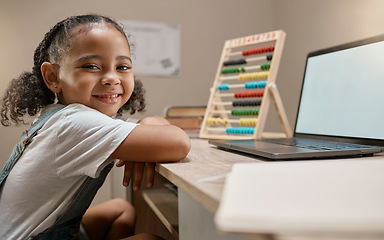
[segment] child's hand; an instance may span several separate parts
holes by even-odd
[[[155,172],[155,163],[133,162],[131,162],[120,160],[119,161],[115,166],[120,167],[125,166],[124,173],[123,182],[123,186],[127,187],[128,186],[134,169],[134,174],[133,189],[134,191],[138,191],[141,185],[142,180],[144,171],[145,165],[147,166],[147,174],[146,187],[150,189],[153,185]]]

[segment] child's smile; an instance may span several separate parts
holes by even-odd
[[[107,24],[93,25],[91,30],[85,32],[73,33],[75,37],[71,46],[68,54],[64,56],[60,64],[59,82],[59,86],[61,90],[59,94],[59,100],[66,105],[73,103],[79,103],[95,109],[109,116],[115,115],[120,108],[127,102],[131,95],[134,87],[134,78],[129,46],[124,36],[118,31]]]
[[[105,93],[103,94],[95,94],[92,96],[96,98],[100,101],[108,104],[114,103],[116,103],[118,102],[118,98],[122,96],[122,94]]]

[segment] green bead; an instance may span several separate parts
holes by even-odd
[[[268,63],[264,64],[261,64],[260,66],[261,70],[266,70],[270,69],[270,64]]]

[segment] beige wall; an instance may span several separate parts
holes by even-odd
[[[287,33],[287,37],[279,72],[277,83],[283,100],[288,113],[291,125],[293,126],[296,116],[297,106],[305,63],[306,55],[311,51],[377,35],[384,34],[384,17],[383,13],[384,5],[384,1],[380,0],[291,0],[276,0],[274,8],[274,20],[277,28],[283,29]]]
[[[93,1],[87,0],[52,1],[44,0],[24,1],[0,0],[0,92],[3,93],[9,81],[25,70],[29,70],[32,66],[32,59],[34,50],[45,34],[56,22],[70,15],[81,14],[92,12],[108,15],[116,19],[150,21],[156,21],[181,25],[181,72],[179,76],[166,78],[140,76],[147,90],[147,99],[148,105],[146,115],[162,114],[165,106],[177,104],[184,105],[205,105],[208,101],[208,90],[212,84],[224,42],[228,39],[273,30],[273,1],[263,0],[259,1],[249,0],[226,1],[218,0],[147,0],[143,1],[125,0]],[[5,161],[18,137],[21,129],[0,127],[1,136],[0,141],[0,166]],[[242,11],[234,11],[235,7]]]
[[[70,15],[93,12],[107,15],[116,19],[150,21],[181,24],[181,74],[176,77],[164,78],[140,76],[146,87],[148,106],[146,115],[161,114],[166,105],[202,105],[207,103],[211,85],[217,69],[219,59],[225,40],[278,29],[286,31],[287,37],[277,83],[285,105],[291,125],[294,123],[300,86],[304,67],[305,56],[309,51],[337,44],[384,33],[384,19],[382,12],[384,1],[378,0],[246,0],[147,0],[143,1],[125,0],[94,1],[86,0],[52,1],[42,0],[26,1],[0,0],[0,93],[3,94],[8,82],[22,72],[31,68],[33,52],[45,33],[58,21]],[[4,163],[14,145],[18,140],[20,131],[25,128],[6,128],[0,125],[0,167]],[[269,125],[274,129],[278,124],[276,119]]]

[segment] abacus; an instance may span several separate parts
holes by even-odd
[[[278,91],[275,82],[285,39],[285,32],[280,30],[229,40],[225,42],[218,69],[215,78],[213,86],[210,90],[210,96],[201,129],[199,134],[200,138],[217,139],[258,139],[263,137],[274,136],[263,131],[271,101],[273,101],[275,106],[283,128],[284,136],[289,137],[293,135]]]

